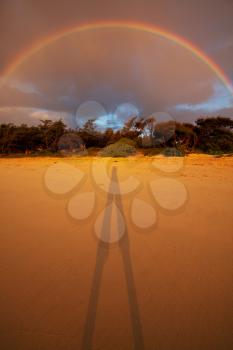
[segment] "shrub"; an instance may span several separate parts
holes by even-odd
[[[185,155],[179,150],[175,148],[167,148],[163,150],[162,154],[167,157],[181,157]]]
[[[126,144],[133,146],[131,147],[136,147],[136,142],[133,140],[126,137],[124,137],[120,139],[115,143]]]
[[[100,153],[101,156],[106,157],[126,157],[135,154],[136,150],[133,146],[126,143],[116,142],[116,143],[109,145],[103,149]]]
[[[73,132],[68,132],[64,134],[63,134],[61,138],[59,139],[57,147],[59,152],[62,156],[83,156],[87,155],[87,153],[84,142],[82,140],[78,135]]]
[[[199,145],[200,150],[206,153],[212,154],[223,153],[232,153],[233,151],[233,136],[226,133],[225,135],[218,135],[218,137],[206,138],[206,140],[203,140],[202,144]]]

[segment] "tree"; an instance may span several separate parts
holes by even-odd
[[[174,146],[184,152],[191,152],[196,147],[198,140],[197,134],[196,134],[195,130],[195,126],[191,124],[185,123],[184,124],[176,122],[175,127],[174,139],[173,146]]]
[[[9,124],[1,124],[0,129],[0,141],[1,153],[5,153],[7,154],[11,152],[13,148],[14,136],[15,131],[16,127],[11,123],[7,123]]]
[[[210,153],[223,152],[233,152],[233,120],[229,118],[218,117],[216,118],[200,118],[193,124],[170,121],[157,123],[153,116],[148,118],[138,117],[134,116],[124,123],[123,128],[116,131],[110,128],[106,129],[105,131],[97,130],[95,120],[88,120],[83,127],[75,130],[68,130],[62,120],[55,121],[49,120],[44,120],[37,126],[30,126],[23,124],[17,126],[10,123],[0,125],[0,154],[19,153],[28,153],[42,151],[48,151],[57,152],[61,147],[72,150],[87,147],[101,148],[107,145],[115,143],[121,140],[121,143],[130,144],[141,147],[157,148],[158,149],[168,147],[176,148],[182,152],[189,152],[195,149]]]
[[[123,129],[121,131],[121,137],[127,138],[129,139],[136,140],[142,133],[145,126],[145,123],[143,118],[139,118],[136,116],[134,116],[132,117],[124,123]]]
[[[201,150],[207,152],[213,153],[218,152],[233,152],[233,131],[232,133],[233,125],[233,120],[229,118],[218,117],[216,118],[201,118],[196,121],[195,131],[198,137],[197,147]]]
[[[61,136],[65,133],[66,127],[63,121],[61,120],[57,121],[45,120],[41,120],[41,124],[39,127],[42,137],[42,148],[45,150],[57,151],[58,149],[58,143]]]

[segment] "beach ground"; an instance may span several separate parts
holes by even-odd
[[[0,192],[1,196],[0,217],[0,266],[1,272],[0,315],[0,342],[2,350],[85,350],[84,334],[92,339],[91,350],[133,350],[135,338],[139,344],[135,348],[153,350],[229,350],[233,348],[232,327],[233,253],[232,249],[233,237],[232,223],[233,193],[233,157],[217,157],[193,154],[185,158],[183,164],[174,167],[164,158],[135,157],[128,159],[110,159],[108,166],[102,158],[10,158],[0,159]],[[123,249],[117,244],[100,246],[94,230],[96,219],[106,207],[109,194],[101,189],[106,174],[110,177],[113,165],[117,171],[119,183],[126,181],[131,175],[138,181],[139,187],[120,197],[127,230],[127,248]],[[176,210],[168,210],[169,203],[161,206],[151,192],[151,182],[159,179],[173,179],[182,184],[186,191],[186,197],[182,206]],[[84,174],[83,180],[67,193],[58,194],[50,188],[46,176],[50,167],[62,163],[75,168]],[[87,220],[77,220],[69,214],[69,202],[76,194],[94,192],[96,200],[93,210]],[[136,197],[150,205],[156,212],[156,222],[151,229],[138,229],[131,212],[132,204]],[[97,308],[88,304],[96,266],[103,269],[100,284],[95,284],[93,293],[98,303]],[[93,332],[87,321],[88,305],[94,326]],[[96,181],[95,177],[102,169],[106,173]],[[80,206],[83,212],[88,203],[84,201]],[[87,340],[86,350],[89,350],[91,340]],[[141,218],[149,214],[141,210]],[[134,322],[139,315],[139,324]]]

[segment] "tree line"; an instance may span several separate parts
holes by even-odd
[[[97,128],[94,120],[89,120],[81,127],[74,129],[69,129],[62,120],[55,121],[47,120],[40,121],[39,125],[35,126],[29,126],[25,124],[18,126],[11,123],[0,125],[0,153],[4,155],[20,153],[21,154],[45,154],[49,152],[56,153],[63,150],[80,150],[91,148],[102,148],[115,143],[122,139],[127,140],[137,148],[146,149],[152,149],[172,147],[177,149],[185,153],[195,151],[200,151],[208,153],[227,152],[233,152],[233,119],[218,116],[220,117],[203,118],[199,118],[193,124],[170,121],[157,123],[155,118],[145,118],[133,117],[126,121],[121,129],[115,131],[110,128],[102,131]]]

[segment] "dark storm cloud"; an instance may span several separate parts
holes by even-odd
[[[12,114],[19,108],[19,115],[37,116],[34,109],[38,109],[38,115],[49,113],[52,119],[56,113],[67,113],[66,119],[74,115],[78,105],[87,100],[96,100],[102,104],[110,116],[119,104],[125,102],[133,103],[143,115],[158,111],[169,111],[177,117],[191,119],[200,114],[222,113],[229,116],[232,112],[231,98],[210,69],[195,57],[178,46],[157,37],[138,32],[106,31],[72,36],[50,46],[28,60],[14,75],[7,85],[0,89],[0,104],[2,108],[14,107]],[[139,1],[121,0],[117,2],[103,0],[97,1],[50,1],[2,0],[1,4],[0,21],[2,28],[0,35],[2,45],[0,57],[0,67],[4,66],[18,51],[38,38],[43,37],[61,28],[98,19],[129,19],[155,24],[185,37],[199,46],[220,64],[229,76],[233,76],[233,24],[232,19],[233,1],[229,0],[184,1],[180,0]],[[11,114],[8,108],[8,117]]]

